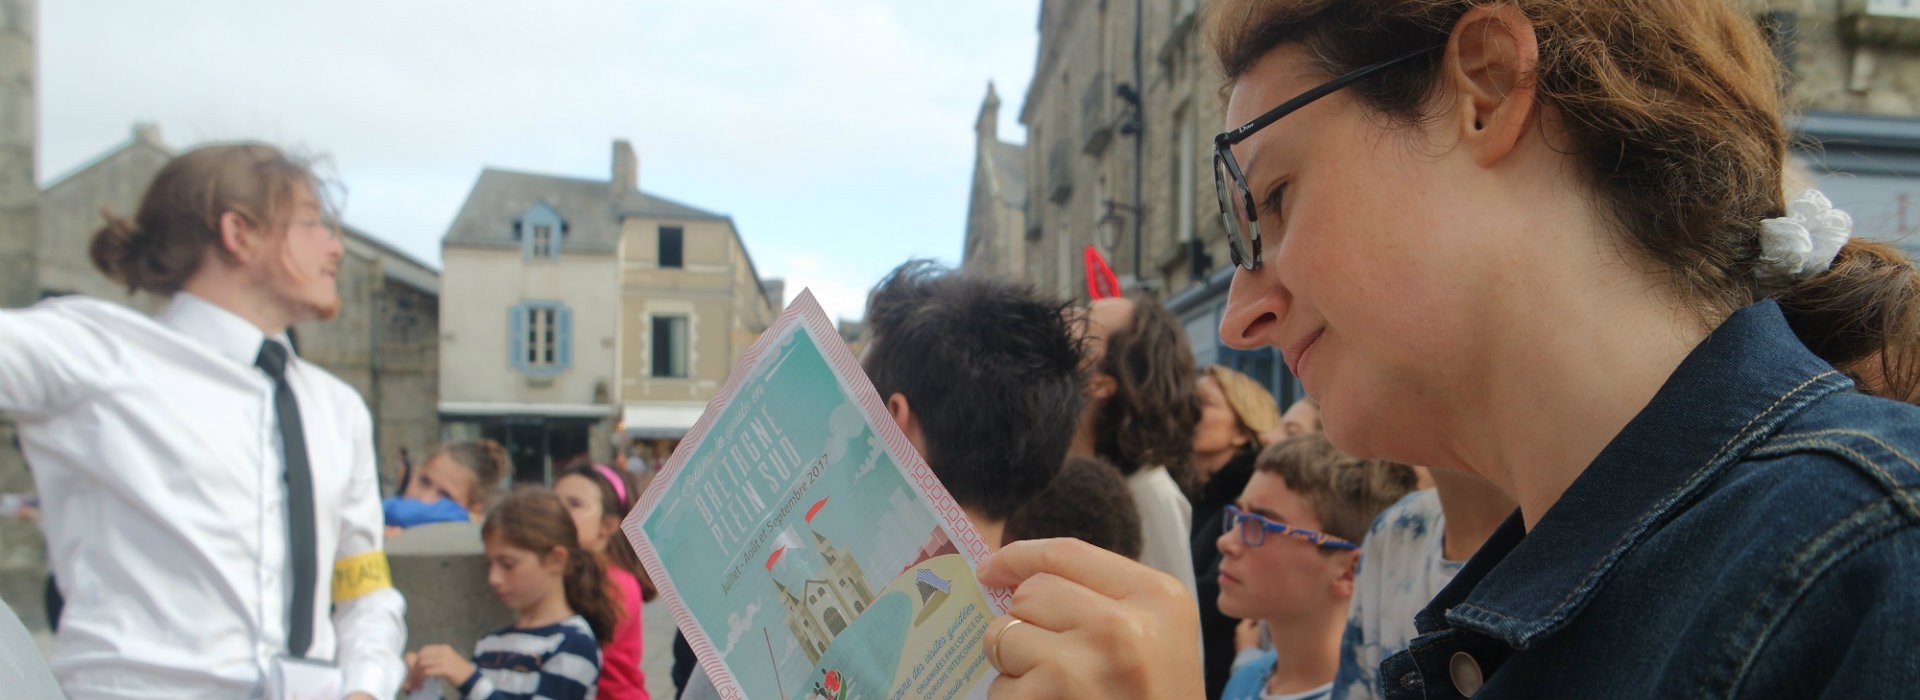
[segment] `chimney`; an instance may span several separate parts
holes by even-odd
[[[987,94],[983,101],[976,125],[976,133],[982,143],[997,140],[997,117],[1000,106],[1000,101],[995,90],[993,83],[989,80]]]
[[[160,135],[159,125],[153,122],[136,122],[132,128],[132,136],[135,141],[164,148],[165,147]]]
[[[638,160],[630,143],[625,140],[617,140],[613,142],[612,157],[612,170],[610,186],[612,194],[617,196],[636,191],[637,183]]]

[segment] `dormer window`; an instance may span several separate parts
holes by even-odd
[[[536,202],[513,221],[513,237],[522,244],[523,258],[530,261],[558,259],[568,227],[567,223],[557,210],[544,202]]]
[[[553,257],[552,234],[552,227],[547,225],[537,225],[532,228],[531,255],[535,257]]]

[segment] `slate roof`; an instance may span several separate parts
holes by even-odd
[[[629,192],[616,202],[607,181],[486,168],[480,175],[443,239],[445,246],[478,247],[517,247],[521,244],[513,236],[514,220],[537,202],[543,202],[560,213],[567,223],[562,246],[570,252],[615,252],[618,246],[621,216],[645,216],[662,218],[723,220],[727,217],[643,192]]]

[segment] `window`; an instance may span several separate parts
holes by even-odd
[[[681,227],[663,227],[659,228],[658,258],[660,268],[683,268],[684,233]]]
[[[511,362],[516,369],[529,376],[552,376],[562,373],[570,366],[571,332],[571,310],[556,302],[525,302],[511,309],[510,324],[510,342]]]
[[[552,257],[552,227],[548,225],[535,225],[533,231],[531,246],[531,256],[538,258]]]
[[[532,308],[528,310],[526,353],[526,366],[538,368],[550,367],[554,364],[556,351],[555,325],[555,310],[551,308]]]
[[[684,378],[688,376],[688,318],[684,316],[653,316],[651,324],[651,376],[663,378]]]
[[[520,214],[513,222],[513,239],[521,243],[525,261],[558,259],[568,228],[567,223],[558,211],[544,202],[536,202]]]

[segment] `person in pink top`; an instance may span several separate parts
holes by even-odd
[[[650,700],[641,663],[643,652],[642,606],[648,595],[636,553],[619,526],[639,495],[630,475],[618,469],[601,464],[584,464],[564,470],[553,483],[553,490],[572,515],[584,550],[595,553],[602,558],[622,612],[611,639],[603,645],[597,697],[601,700]]]

